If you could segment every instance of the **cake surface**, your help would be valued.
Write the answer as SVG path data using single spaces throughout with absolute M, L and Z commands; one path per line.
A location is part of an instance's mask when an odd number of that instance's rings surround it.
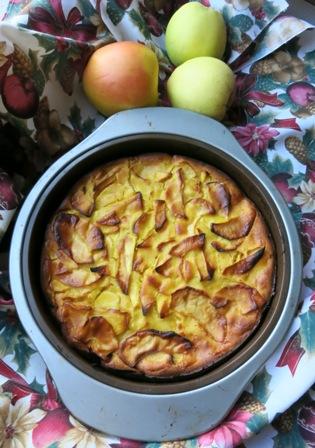
M 262 311 L 272 295 L 274 276 L 274 260 L 273 249 L 268 230 L 259 211 L 230 178 L 213 167 L 189 158 L 159 154 L 148 154 L 118 160 L 98 168 L 80 180 L 69 193 L 52 218 L 46 230 L 41 267 L 42 286 L 68 342 L 79 349 L 97 355 L 104 367 L 138 373 L 151 377 L 170 377 L 189 374 L 208 367 L 238 347 L 253 331 L 259 323 Z

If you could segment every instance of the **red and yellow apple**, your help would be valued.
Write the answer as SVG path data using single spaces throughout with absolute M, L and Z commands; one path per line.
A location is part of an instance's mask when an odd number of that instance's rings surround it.
M 89 100 L 99 112 L 107 116 L 123 110 L 140 107 L 155 106 L 158 99 L 158 77 L 159 67 L 157 58 L 155 54 L 151 49 L 140 43 L 128 41 L 123 41 L 107 45 L 95 51 L 89 60 L 83 74 L 83 86 L 85 93 Z

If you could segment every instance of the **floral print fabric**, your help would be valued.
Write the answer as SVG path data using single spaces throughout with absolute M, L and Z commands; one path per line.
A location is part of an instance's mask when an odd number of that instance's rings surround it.
M 236 73 L 236 88 L 234 101 L 225 122 L 244 149 L 269 176 L 286 199 L 300 233 L 304 259 L 303 287 L 300 306 L 286 338 L 244 392 L 234 408 L 218 427 L 192 440 L 160 443 L 142 443 L 109 436 L 93 430 L 76 421 L 63 406 L 42 360 L 20 325 L 10 293 L 7 275 L 0 261 L 0 446 L 9 447 L 61 448 L 110 447 L 140 448 L 229 448 L 242 444 L 255 447 L 299 447 L 315 446 L 315 409 L 313 384 L 315 367 L 315 84 L 315 32 L 309 24 L 297 18 L 284 15 L 287 5 L 286 1 L 256 0 L 202 0 L 203 4 L 222 11 L 229 30 L 229 43 L 226 57 Z M 9 222 L 22 199 L 42 172 L 61 155 L 91 133 L 105 118 L 96 113 L 82 93 L 80 81 L 85 64 L 93 49 L 115 40 L 128 39 L 142 41 L 156 52 L 160 65 L 160 105 L 168 105 L 165 89 L 165 81 L 173 69 L 164 49 L 164 31 L 170 16 L 186 0 L 9 0 L 0 25 L 0 135 L 1 141 L 0 164 L 0 222 L 1 254 L 7 250 L 10 237 Z M 254 436 L 262 430 L 264 436 Z

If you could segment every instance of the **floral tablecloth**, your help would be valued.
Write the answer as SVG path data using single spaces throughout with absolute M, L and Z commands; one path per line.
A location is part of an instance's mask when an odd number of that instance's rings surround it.
M 165 81 L 173 69 L 164 50 L 164 33 L 169 17 L 186 0 L 6 0 L 0 4 L 0 95 L 0 255 L 0 446 L 6 448 L 70 448 L 74 447 L 179 448 L 207 447 L 228 448 L 243 444 L 248 447 L 315 447 L 315 366 L 315 31 L 307 22 L 286 14 L 287 2 L 283 0 L 201 0 L 204 4 L 222 11 L 229 30 L 229 43 L 226 58 L 236 73 L 237 83 L 234 102 L 225 122 L 243 147 L 273 180 L 287 201 L 300 233 L 304 257 L 304 274 L 300 305 L 286 338 L 248 387 L 230 414 L 220 426 L 197 438 L 185 441 L 157 443 L 140 443 L 102 434 L 85 427 L 70 415 L 58 398 L 58 394 L 41 358 L 20 325 L 15 311 L 5 267 L 15 211 L 37 178 L 54 160 L 89 134 L 104 120 L 87 102 L 81 90 L 80 78 L 87 59 L 95 48 L 115 40 L 128 39 L 143 42 L 155 51 L 160 63 L 160 105 L 168 105 L 165 89 Z

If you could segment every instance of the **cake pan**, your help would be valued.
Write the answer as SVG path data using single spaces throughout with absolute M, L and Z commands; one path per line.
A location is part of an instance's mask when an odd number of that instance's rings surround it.
M 10 277 L 13 296 L 21 322 L 46 363 L 65 405 L 76 418 L 101 431 L 126 438 L 150 441 L 161 441 L 192 437 L 202 433 L 217 425 L 228 412 L 248 383 L 275 350 L 285 335 L 294 316 L 299 297 L 302 274 L 302 256 L 296 227 L 284 200 L 268 177 L 264 174 L 243 150 L 232 135 L 222 124 L 199 114 L 172 108 L 147 108 L 127 111 L 114 115 L 85 140 L 55 162 L 41 177 L 27 197 L 18 216 L 13 235 L 10 256 Z M 58 325 L 50 313 L 40 286 L 40 255 L 47 223 L 69 189 L 77 180 L 97 166 L 118 158 L 156 151 L 188 156 L 213 165 L 230 175 L 259 208 L 267 223 L 275 246 L 276 266 L 276 275 L 274 295 L 255 333 L 240 347 L 220 363 L 192 377 L 160 382 L 120 375 L 104 370 L 91 360 L 85 358 L 65 342 Z

